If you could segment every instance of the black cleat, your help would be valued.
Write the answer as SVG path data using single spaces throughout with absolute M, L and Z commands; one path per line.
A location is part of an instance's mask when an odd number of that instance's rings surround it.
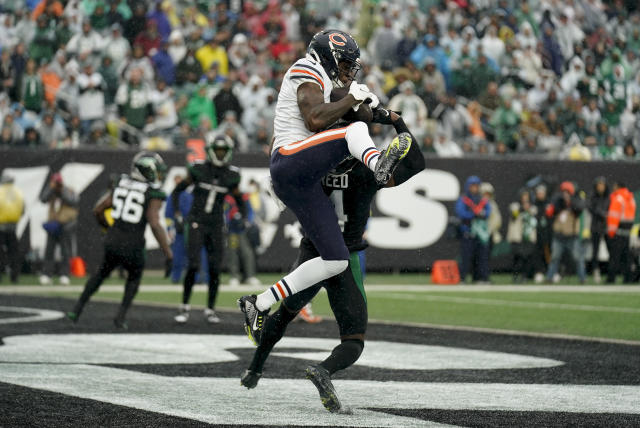
M 329 372 L 324 368 L 318 365 L 311 365 L 306 368 L 306 378 L 312 381 L 312 382 L 318 390 L 322 404 L 327 410 L 333 413 L 341 413 L 341 405 L 334 387 L 332 384 Z
M 125 320 L 117 318 L 114 319 L 114 324 L 117 329 L 125 331 L 129 329 L 128 324 Z
M 399 163 L 407 154 L 411 146 L 412 140 L 409 133 L 403 132 L 394 138 L 377 162 L 374 174 L 377 184 L 381 186 L 385 185 L 390 180 L 393 173 Z
M 241 297 L 237 302 L 240 309 L 244 314 L 245 317 L 245 321 L 244 325 L 246 333 L 249 338 L 256 346 L 260 344 L 263 327 L 268 315 L 269 310 L 263 311 L 259 311 L 256 305 L 257 295 L 247 295 Z
M 258 373 L 251 370 L 245 370 L 241 377 L 241 385 L 248 389 L 252 389 L 256 387 L 263 373 Z
M 79 314 L 78 314 L 75 312 L 70 311 L 65 314 L 65 315 L 67 319 L 74 323 L 74 324 L 78 322 L 79 318 Z

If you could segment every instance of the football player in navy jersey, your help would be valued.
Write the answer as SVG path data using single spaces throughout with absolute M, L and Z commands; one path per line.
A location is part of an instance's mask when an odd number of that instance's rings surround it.
M 309 45 L 306 56 L 296 61 L 285 73 L 278 97 L 274 121 L 274 137 L 270 165 L 271 177 L 275 194 L 296 216 L 307 236 L 318 250 L 318 255 L 300 264 L 297 268 L 260 294 L 240 297 L 238 304 L 245 317 L 245 329 L 250 340 L 259 345 L 262 328 L 271 307 L 274 303 L 344 271 L 348 267 L 350 255 L 342 237 L 336 214 L 330 201 L 323 191 L 321 178 L 350 155 L 372 172 L 376 183 L 383 185 L 387 183 L 401 159 L 407 155 L 412 141 L 408 133 L 402 133 L 390 143 L 384 153 L 377 150 L 364 122 L 357 121 L 340 128 L 327 129 L 348 112 L 359 109 L 366 101 L 374 109 L 378 104 L 378 99 L 367 87 L 354 81 L 360 66 L 360 50 L 352 36 L 340 30 L 324 30 L 314 35 Z M 333 87 L 348 87 L 348 94 L 336 101 L 330 102 Z
M 353 158 L 343 162 L 322 179 L 323 188 L 334 203 L 337 217 L 343 221 L 343 240 L 349 251 L 349 267 L 339 274 L 284 299 L 277 311 L 267 318 L 259 344 L 249 367 L 241 376 L 241 384 L 250 389 L 256 386 L 262 374 L 264 364 L 275 344 L 282 338 L 287 326 L 304 306 L 324 287 L 340 330 L 341 343 L 335 347 L 330 356 L 319 364 L 307 366 L 306 375 L 318 389 L 322 403 L 330 412 L 340 412 L 342 407 L 331 381 L 331 375 L 352 365 L 359 357 L 363 349 L 367 324 L 367 301 L 362 279 L 358 252 L 366 248 L 363 236 L 370 213 L 370 205 L 377 191 L 383 187 L 376 181 L 373 173 L 363 164 Z M 425 168 L 424 158 L 417 145 L 412 145 L 407 155 L 397 168 L 385 188 L 400 185 Z M 409 132 L 401 116 L 378 107 L 374 112 L 374 120 L 380 123 L 393 125 L 398 134 Z M 319 254 L 312 242 L 306 235 L 301 241 L 298 263 L 303 263 Z

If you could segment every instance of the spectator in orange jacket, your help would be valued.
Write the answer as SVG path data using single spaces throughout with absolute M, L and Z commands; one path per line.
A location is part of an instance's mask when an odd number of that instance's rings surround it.
M 633 195 L 622 182 L 615 182 L 612 187 L 612 192 L 610 196 L 610 202 L 607 217 L 607 227 L 608 247 L 610 258 L 607 279 L 607 283 L 615 283 L 617 273 L 622 273 L 624 283 L 631 282 L 631 261 L 629 243 L 630 232 L 635 218 L 636 206 L 635 200 Z

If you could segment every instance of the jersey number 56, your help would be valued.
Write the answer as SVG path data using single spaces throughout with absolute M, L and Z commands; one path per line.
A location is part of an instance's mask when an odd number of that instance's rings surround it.
M 138 191 L 119 187 L 114 190 L 112 200 L 113 210 L 111 215 L 114 220 L 120 219 L 125 222 L 135 224 L 139 223 L 142 218 L 143 212 L 144 211 L 143 206 L 145 199 L 144 194 Z

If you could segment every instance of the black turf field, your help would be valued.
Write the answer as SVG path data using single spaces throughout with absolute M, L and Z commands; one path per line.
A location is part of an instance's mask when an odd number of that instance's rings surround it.
M 520 354 L 560 360 L 567 364 L 556 367 L 537 369 L 499 370 L 389 370 L 355 366 L 334 377 L 340 379 L 416 382 L 441 382 L 588 385 L 640 385 L 640 346 L 483 333 L 371 324 L 367 339 L 446 346 Z M 197 421 L 50 392 L 32 389 L 0 382 L 0 427 L 27 426 L 114 426 L 121 427 L 154 426 L 182 427 L 207 425 Z M 372 410 L 410 417 L 419 420 L 462 426 L 640 426 L 640 411 L 635 414 L 578 413 L 540 411 L 536 412 L 453 410 L 423 408 L 409 409 L 379 408 L 372 405 Z M 212 327 L 202 322 L 199 315 L 187 325 L 179 326 L 173 323 L 174 308 L 134 305 L 129 317 L 130 333 L 153 333 L 242 334 L 240 313 L 221 312 L 222 323 Z M 30 323 L 0 324 L 0 337 L 34 334 L 93 333 L 115 333 L 112 320 L 118 306 L 112 303 L 92 302 L 88 306 L 81 322 L 75 326 L 63 320 Z M 129 370 L 166 376 L 205 377 L 215 373 L 226 373 L 230 378 L 244 371 L 251 356 L 251 349 L 233 350 L 241 361 L 215 364 L 121 365 Z M 0 305 L 50 309 L 66 311 L 73 302 L 64 299 L 0 295 Z M 298 378 L 306 362 L 273 356 L 265 368 L 264 378 Z M 287 335 L 337 338 L 337 328 L 331 320 L 314 325 L 295 322 L 289 328 Z M 0 312 L 0 319 L 18 315 L 10 312 Z

